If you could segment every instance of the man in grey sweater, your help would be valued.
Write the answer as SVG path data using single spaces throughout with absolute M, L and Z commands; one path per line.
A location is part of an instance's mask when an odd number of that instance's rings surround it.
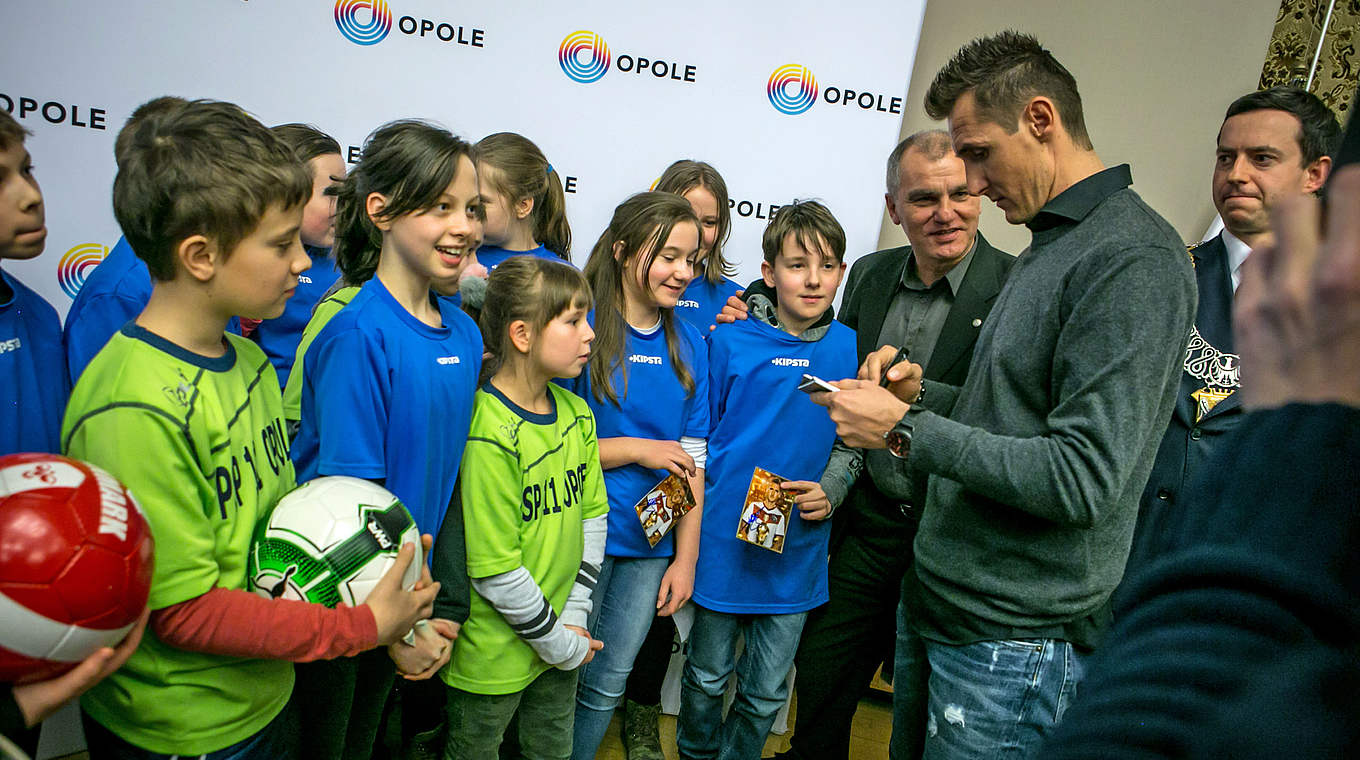
M 887 448 L 917 477 L 928 477 L 928 497 L 915 543 L 915 566 L 904 581 L 903 598 L 915 635 L 923 641 L 931 671 L 924 748 L 926 758 L 1025 756 L 1061 718 L 1082 675 L 1081 658 L 1096 646 L 1109 621 L 1109 597 L 1118 583 L 1128 554 L 1139 498 L 1169 414 L 1197 298 L 1191 264 L 1176 232 L 1132 191 L 1129 167 L 1104 168 L 1087 135 L 1074 78 L 1031 36 L 1008 32 L 970 42 L 939 72 L 926 97 L 927 112 L 948 120 L 955 152 L 965 163 L 970 192 L 988 196 L 1010 221 L 1031 229 L 1032 245 L 1020 257 L 984 325 L 963 387 L 921 381 L 921 368 L 904 362 L 891 368 L 887 391 L 876 382 L 894 354 L 890 346 L 868 357 L 858 379 L 841 381 L 841 392 L 819 394 L 847 445 Z

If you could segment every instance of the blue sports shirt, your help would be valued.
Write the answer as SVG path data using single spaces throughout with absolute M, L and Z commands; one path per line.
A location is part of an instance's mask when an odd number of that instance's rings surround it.
M 263 350 L 276 371 L 281 387 L 285 386 L 294 362 L 297 347 L 315 305 L 341 275 L 330 253 L 330 249 L 305 246 L 312 262 L 311 267 L 299 275 L 298 285 L 292 297 L 287 300 L 283 314 L 276 318 L 262 321 L 252 335 Z
M 78 292 L 67 314 L 64 330 L 64 341 L 70 386 L 74 384 L 90 361 L 116 332 L 141 313 L 150 298 L 152 282 L 147 265 L 133 252 L 125 237 L 121 237 L 107 256 L 91 271 Z M 240 334 L 239 318 L 232 317 L 226 328 L 228 332 Z
M 737 527 L 755 466 L 791 480 L 819 481 L 835 440 L 835 427 L 827 412 L 796 388 L 804 372 L 826 378 L 853 377 L 857 369 L 855 332 L 835 320 L 822 340 L 808 342 L 754 319 L 721 325 L 710 335 L 710 417 L 715 421 L 709 437 L 706 496 L 693 600 L 706 608 L 727 613 L 784 614 L 810 610 L 828 601 L 827 562 L 830 521 L 804 521 L 795 509 L 791 514 L 782 554 L 737 539 Z
M 513 256 L 530 255 L 559 262 L 565 260 L 541 245 L 536 248 L 525 251 L 511 251 L 494 245 L 485 245 L 478 248 L 476 252 L 478 263 L 482 264 L 491 273 L 501 262 Z
M 60 453 L 60 429 L 70 388 L 61 343 L 61 325 L 55 309 L 38 294 L 7 273 L 0 271 L 0 276 L 12 292 L 10 298 L 0 305 L 0 455 L 21 452 Z
M 577 377 L 562 384 L 586 400 L 595 416 L 597 438 L 628 437 L 677 441 L 683 436 L 707 438 L 709 429 L 707 344 L 697 330 L 680 319 L 674 322 L 682 353 L 695 384 L 695 392 L 688 396 L 675 373 L 662 328 L 646 334 L 629 327 L 626 335 L 624 364 L 615 370 L 613 386 L 621 405 L 596 400 L 592 393 L 588 367 Z M 637 501 L 669 473 L 664 470 L 652 470 L 635 463 L 604 470 L 604 481 L 609 504 L 606 555 L 626 557 L 665 557 L 674 555 L 674 531 L 667 534 L 654 548 L 649 545 L 634 507 Z
M 301 403 L 301 426 L 291 448 L 300 483 L 322 475 L 347 475 L 369 479 L 385 479 L 385 487 L 401 499 L 414 517 L 421 532 L 437 536 L 451 497 L 470 425 L 473 399 L 481 366 L 483 346 L 478 326 L 458 308 L 438 298 L 443 327 L 431 327 L 418 320 L 397 302 L 376 276 L 322 329 L 307 353 Z
M 674 309 L 674 313 L 697 328 L 701 335 L 708 335 L 717 315 L 726 303 L 729 296 L 733 296 L 742 289 L 741 285 L 726 277 L 716 284 L 709 282 L 702 274 L 696 270 L 695 278 L 691 281 Z

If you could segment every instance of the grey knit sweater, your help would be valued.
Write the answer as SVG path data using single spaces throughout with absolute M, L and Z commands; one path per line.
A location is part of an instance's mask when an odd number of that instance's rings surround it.
M 1172 408 L 1184 347 L 1195 312 L 1196 290 L 1190 260 L 1176 232 L 1132 191 L 1128 166 L 1118 166 L 1087 177 L 1048 203 L 1029 225 L 1033 233 L 1031 248 L 1021 255 L 980 334 L 965 386 L 928 385 L 925 404 L 931 410 L 915 416 L 910 467 L 929 474 L 928 500 L 915 542 L 915 577 L 909 576 L 906 598 L 917 628 L 927 637 L 957 644 L 993 638 L 1054 637 L 1089 648 L 1097 643 L 1102 626 L 1100 613 L 1123 574 L 1140 496 Z

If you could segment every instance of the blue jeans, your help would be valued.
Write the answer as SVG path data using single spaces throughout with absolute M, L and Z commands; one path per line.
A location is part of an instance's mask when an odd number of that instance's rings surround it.
M 668 557 L 631 558 L 605 556 L 598 582 L 592 595 L 593 603 L 588 625 L 591 635 L 606 645 L 581 669 L 576 699 L 573 756 L 574 760 L 593 760 L 613 714 L 623 695 L 634 662 L 655 616 L 657 595 L 664 575 L 671 561 Z
M 291 704 L 286 706 L 273 720 L 257 733 L 237 743 L 213 752 L 197 756 L 160 754 L 143 749 L 124 740 L 82 711 L 82 721 L 90 759 L 95 760 L 217 760 L 294 760 L 297 756 L 299 733 L 295 710 Z
M 926 710 L 930 670 L 924 640 L 915 633 L 911 626 L 906 605 L 899 601 L 897 610 L 896 635 L 892 680 L 893 707 L 892 730 L 889 748 L 889 760 L 917 760 L 921 757 L 926 725 Z
M 977 760 L 985 758 L 1026 758 L 1032 756 L 1066 711 L 1083 676 L 1083 664 L 1071 644 L 1057 639 L 995 640 L 957 646 L 922 639 L 930 670 L 923 757 L 927 760 Z
M 788 697 L 787 678 L 792 666 L 807 613 L 741 615 L 715 612 L 696 605 L 681 689 L 681 704 L 677 727 L 677 742 L 681 759 L 694 760 L 717 758 L 724 760 L 758 760 L 776 715 Z M 724 695 L 732 672 L 738 673 L 736 695 L 725 721 L 722 712 Z M 744 649 L 738 660 L 734 652 L 739 637 L 744 637 Z

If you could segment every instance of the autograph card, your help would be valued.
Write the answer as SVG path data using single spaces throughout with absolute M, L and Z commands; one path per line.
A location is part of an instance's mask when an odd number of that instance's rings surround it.
M 696 503 L 691 489 L 687 480 L 672 474 L 656 485 L 634 505 L 644 534 L 653 548 L 674 526 L 677 520 L 692 509 Z
M 782 552 L 794 505 L 795 494 L 778 486 L 787 479 L 757 467 L 754 471 L 737 528 L 737 538 L 765 549 L 778 553 Z

